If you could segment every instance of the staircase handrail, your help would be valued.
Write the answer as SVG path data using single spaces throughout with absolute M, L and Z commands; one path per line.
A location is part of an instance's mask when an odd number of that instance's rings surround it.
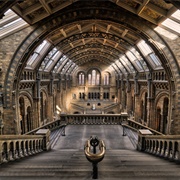
M 52 147 L 50 147 L 49 138 L 49 133 L 47 133 L 43 135 L 1 135 L 0 138 L 0 164 L 4 163 L 5 162 L 9 162 L 9 161 L 17 159 L 44 151 L 48 150 Z
M 72 105 L 82 110 L 86 109 L 84 107 L 79 105 L 72 102 L 71 101 L 71 105 Z
M 151 128 L 136 121 L 129 119 L 127 119 L 127 124 L 124 124 L 122 125 L 132 129 L 133 130 L 139 132 L 139 129 L 147 129 L 151 131 L 154 135 L 162 135 L 164 134 Z
M 46 124 L 32 130 L 24 134 L 28 135 L 30 134 L 34 134 L 40 129 L 49 129 L 51 131 L 56 129 L 64 125 L 65 122 L 61 120 L 61 118 L 58 119 L 52 122 L 50 122 Z
M 121 103 L 114 103 L 113 101 L 113 103 L 109 105 L 104 107 L 104 110 L 107 110 L 115 107 L 119 105 Z
M 180 161 L 180 135 L 143 135 L 139 134 L 138 141 L 137 149 L 141 151 L 143 151 L 147 152 L 151 154 L 157 155 L 164 158 L 176 161 Z

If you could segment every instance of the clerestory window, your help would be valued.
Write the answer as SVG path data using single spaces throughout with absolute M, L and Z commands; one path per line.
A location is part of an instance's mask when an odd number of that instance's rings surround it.
M 88 84 L 91 85 L 100 85 L 100 75 L 99 71 L 98 71 L 94 69 L 92 70 L 88 73 Z
M 78 76 L 79 84 L 80 86 L 85 85 L 85 75 L 82 71 L 81 74 L 80 72 Z

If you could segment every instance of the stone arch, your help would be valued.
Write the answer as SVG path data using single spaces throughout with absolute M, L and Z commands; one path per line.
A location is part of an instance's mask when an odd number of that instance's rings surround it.
M 111 77 L 111 73 L 108 71 L 104 71 L 103 73 L 102 71 L 101 77 L 102 75 L 101 80 L 103 83 L 103 85 L 108 85 L 112 83 L 110 83 Z
M 32 109 L 33 100 L 31 94 L 25 91 L 21 91 L 23 92 L 20 92 L 18 99 L 18 109 L 17 107 L 16 111 L 18 115 L 17 118 L 17 122 L 20 122 L 17 125 L 18 132 L 21 134 L 23 134 L 33 129 L 33 107 Z
M 127 17 L 125 16 L 124 12 L 118 14 L 118 11 L 107 8 L 100 8 L 95 14 L 95 9 L 91 10 L 91 11 L 86 9 L 80 8 L 76 9 L 76 6 L 74 9 L 70 9 L 66 12 L 62 12 L 54 14 L 49 18 L 41 22 L 41 24 L 35 28 L 19 47 L 19 48 L 14 55 L 9 66 L 4 85 L 7 87 L 4 91 L 4 107 L 10 107 L 12 103 L 12 98 L 11 94 L 13 87 L 18 90 L 19 80 L 20 82 L 20 77 L 28 59 L 28 58 L 36 47 L 48 36 L 50 32 L 55 32 L 53 31 L 60 27 L 66 27 L 64 26 L 79 22 L 82 20 L 92 20 L 92 18 L 98 20 L 102 20 L 111 22 L 115 23 L 119 23 L 119 25 L 123 26 L 129 30 L 134 31 L 138 36 L 146 41 L 150 45 L 160 58 L 161 61 L 165 69 L 168 76 L 168 80 L 170 87 L 170 92 L 176 92 L 177 98 L 175 99 L 179 99 L 178 96 L 180 96 L 178 92 L 180 83 L 179 72 L 179 66 L 175 58 L 167 45 L 160 35 L 156 32 L 150 27 L 144 23 L 142 27 L 142 21 L 131 15 Z M 177 100 L 176 104 L 178 110 L 180 106 L 180 103 Z M 178 122 L 179 116 L 175 116 Z M 76 16 L 72 16 L 75 12 Z M 165 45 L 164 47 L 158 44 Z M 103 10 L 103 16 L 101 15 Z M 175 112 L 178 115 L 178 111 Z M 16 82 L 14 84 L 11 82 Z
M 40 125 L 43 125 L 47 123 L 48 119 L 48 101 L 49 103 L 48 98 L 47 90 L 44 88 L 43 87 L 40 91 Z
M 139 119 L 138 121 L 143 124 L 147 125 L 147 94 L 148 92 L 147 87 L 146 89 L 145 87 L 141 89 L 139 97 L 139 104 L 140 104 L 138 112 Z
M 101 72 L 99 69 L 100 68 L 93 67 L 91 68 L 87 71 L 87 79 L 86 79 L 88 83 L 88 85 L 94 85 L 92 84 L 97 85 L 101 84 L 101 75 L 102 77 Z M 98 82 L 96 82 L 99 78 L 99 82 L 100 83 L 96 84 Z M 93 75 L 95 75 L 95 78 L 94 76 L 95 79 L 93 79 Z M 91 78 L 89 78 L 89 75 L 91 75 Z M 95 81 L 93 84 L 93 80 L 95 80 Z
M 92 19 L 92 14 L 94 18 L 101 20 L 111 21 L 115 23 L 119 23 L 129 29 L 136 32 L 138 36 L 140 36 L 148 41 L 150 39 L 151 46 L 153 46 L 158 49 L 156 50 L 162 53 L 162 49 L 158 48 L 160 47 L 156 45 L 156 42 L 164 44 L 164 42 L 162 38 L 152 29 L 148 27 L 143 24 L 143 27 L 138 25 L 143 23 L 138 19 L 134 20 L 134 15 L 133 18 L 124 16 L 122 11 L 121 15 L 117 12 L 115 12 L 110 9 L 106 10 L 108 14 L 104 13 L 103 12 L 103 16 L 101 16 L 101 11 L 98 12 L 100 13 L 92 13 L 95 11 L 91 10 L 88 15 L 87 12 L 86 13 L 82 7 L 82 9 L 78 9 L 77 14 L 77 16 L 72 18 L 74 12 L 76 12 L 76 9 L 70 10 L 72 11 L 69 10 L 67 15 L 65 11 L 61 14 L 57 14 L 57 13 L 50 18 L 49 21 L 42 21 L 42 24 L 35 29 L 26 39 L 22 44 L 21 46 L 12 59 L 11 64 L 8 70 L 9 74 L 14 74 L 14 72 L 17 72 L 21 73 L 22 66 L 26 63 L 27 59 L 32 51 L 33 51 L 42 40 L 45 39 L 49 32 L 52 32 L 59 27 L 61 27 L 67 24 L 73 23 L 77 23 L 74 21 L 79 20 Z M 164 51 L 166 55 L 167 56 L 163 56 L 164 60 L 168 63 L 168 62 L 165 57 L 166 57 L 171 60 L 170 65 L 172 64 L 174 69 L 178 67 L 173 65 L 177 64 L 175 60 L 172 55 L 167 46 L 166 45 Z M 6 106 L 7 104 L 7 107 L 11 100 L 10 98 L 9 91 L 11 91 L 11 88 L 7 88 L 9 89 L 6 89 Z M 14 77 L 7 75 L 5 82 L 5 83 L 8 87 L 8 82 L 12 82 Z M 85 18 L 82 19 L 84 13 L 86 14 Z M 24 52 L 19 50 L 24 48 Z M 16 73 L 16 78 L 20 76 Z M 21 67 L 18 63 L 22 63 Z M 36 41 L 33 40 L 36 39 Z
M 105 114 L 115 114 L 115 112 L 113 111 L 109 111 Z
M 86 83 L 87 77 L 86 79 L 87 75 L 86 72 L 81 70 L 79 72 L 78 70 L 76 77 L 77 75 L 77 83 L 75 84 L 80 85 L 85 85 Z
M 72 114 L 82 114 L 78 111 L 76 111 Z
M 164 92 L 159 93 L 156 97 L 155 102 L 155 122 L 154 122 L 156 130 L 157 130 L 165 134 L 169 133 L 168 132 L 169 124 L 168 122 L 169 118 L 168 118 L 170 110 L 169 112 L 168 108 L 169 110 L 169 97 L 168 93 Z

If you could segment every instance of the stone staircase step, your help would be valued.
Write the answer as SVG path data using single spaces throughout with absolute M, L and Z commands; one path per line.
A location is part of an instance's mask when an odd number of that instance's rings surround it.
M 73 136 L 73 129 L 67 129 L 67 133 L 66 137 L 60 137 L 54 149 L 31 156 L 20 159 L 4 164 L 0 164 L 0 180 L 68 180 L 79 180 L 92 179 L 92 165 L 86 158 L 82 146 L 82 142 L 75 139 L 80 137 L 79 135 Z M 145 153 L 139 152 L 130 146 L 130 141 L 125 137 L 121 135 L 117 135 L 117 132 L 115 131 L 116 127 L 113 127 L 113 132 L 108 132 L 108 126 L 104 127 L 100 126 L 97 130 L 97 132 L 103 132 L 107 133 L 106 143 L 108 144 L 105 156 L 103 160 L 98 164 L 98 179 L 103 180 L 163 180 L 176 180 L 180 179 L 179 165 L 174 162 L 171 162 L 161 158 Z M 122 128 L 117 127 L 118 132 Z M 114 136 L 110 133 L 115 133 L 117 136 Z M 93 127 L 93 132 L 96 128 L 98 127 Z M 89 133 L 87 125 L 86 129 Z M 64 145 L 68 140 L 68 144 Z M 77 129 L 74 130 L 77 134 Z M 115 144 L 119 142 L 118 146 Z M 76 145 L 72 144 L 76 142 Z M 85 140 L 84 136 L 82 139 Z M 114 140 L 113 137 L 117 138 Z M 72 140 L 69 139 L 73 137 Z M 82 128 L 80 127 L 78 130 Z M 113 143 L 111 141 L 115 141 Z M 116 147 L 120 147 L 119 149 Z M 80 148 L 73 148 L 78 147 Z

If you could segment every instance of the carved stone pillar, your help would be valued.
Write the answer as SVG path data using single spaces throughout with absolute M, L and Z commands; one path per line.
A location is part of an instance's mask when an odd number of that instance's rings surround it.
M 127 95 L 126 102 L 127 100 L 126 105 L 127 113 L 130 114 L 131 114 L 131 110 L 132 104 L 133 103 L 132 100 L 131 87 L 129 80 L 128 82 L 127 80 L 127 84 L 126 95 L 127 93 L 126 97 Z
M 135 100 L 134 105 L 135 103 L 134 109 L 135 107 L 134 112 L 134 120 L 138 122 L 139 122 L 140 114 L 140 106 L 141 102 L 140 104 L 140 98 L 138 94 L 135 94 L 134 102 Z
M 154 89 L 153 91 L 153 86 L 152 82 L 151 73 L 148 73 L 147 75 L 148 83 L 147 88 L 148 86 L 148 90 L 147 105 L 147 126 L 151 127 L 152 125 L 151 121 L 154 121 L 155 119 L 155 113 L 154 100 L 153 93 Z
M 139 122 L 140 114 L 140 99 L 139 95 L 140 91 L 140 87 L 138 81 L 138 76 L 137 71 L 134 75 L 134 103 L 133 101 L 134 105 L 134 120 Z
M 40 116 L 40 76 L 39 72 L 37 72 L 36 77 L 36 81 L 34 89 L 34 98 L 33 105 L 34 119 L 33 128 L 36 128 L 40 126 L 40 119 L 41 121 Z
M 54 108 L 54 102 L 56 107 L 56 103 L 55 100 L 53 96 L 54 96 L 54 88 L 53 90 L 54 78 L 52 73 L 51 75 L 49 87 L 48 97 L 48 101 L 49 103 L 47 105 L 47 109 L 48 113 L 47 114 L 50 122 L 53 120 L 54 112 L 55 111 L 57 110 Z

